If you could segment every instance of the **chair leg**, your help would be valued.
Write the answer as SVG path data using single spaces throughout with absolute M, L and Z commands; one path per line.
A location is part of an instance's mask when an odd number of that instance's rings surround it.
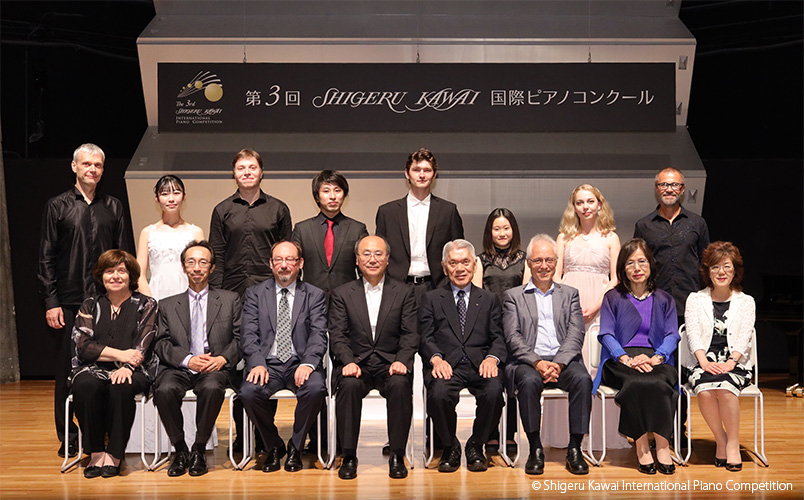
M 68 433 L 70 420 L 70 408 L 73 397 L 71 393 L 65 400 L 65 437 L 63 442 L 64 450 L 64 460 L 60 469 L 61 473 L 65 473 L 71 468 L 82 460 L 83 456 L 83 446 L 82 431 L 80 425 L 78 427 L 78 452 L 76 458 L 70 462 L 69 451 L 69 437 Z
M 770 466 L 768 460 L 765 454 L 764 418 L 764 395 L 759 391 L 759 396 L 754 398 L 754 448 L 752 452 L 761 462 L 766 467 Z M 760 436 L 759 447 L 757 441 L 758 435 L 758 424 Z M 757 418 L 759 415 L 759 421 Z
M 514 461 L 508 456 L 507 449 L 507 435 L 508 405 L 508 399 L 506 390 L 503 388 L 503 407 L 499 424 L 499 453 L 505 463 L 509 467 L 514 467 Z

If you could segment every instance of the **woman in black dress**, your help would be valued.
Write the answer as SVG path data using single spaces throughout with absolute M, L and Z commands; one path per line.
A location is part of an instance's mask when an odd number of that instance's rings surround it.
M 70 381 L 74 400 L 75 413 L 85 437 L 84 441 L 91 458 L 84 472 L 85 477 L 112 477 L 119 474 L 120 462 L 124 455 L 135 413 L 135 395 L 147 391 L 150 384 L 153 366 L 150 346 L 155 334 L 157 304 L 155 300 L 136 291 L 140 270 L 137 260 L 129 253 L 119 250 L 109 250 L 101 255 L 93 271 L 93 277 L 103 294 L 87 298 L 80 307 L 72 334 L 76 349 Z

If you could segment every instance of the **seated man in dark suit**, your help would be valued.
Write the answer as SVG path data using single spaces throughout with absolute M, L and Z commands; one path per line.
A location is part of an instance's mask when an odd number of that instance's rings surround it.
M 209 275 L 215 266 L 215 258 L 211 245 L 205 241 L 193 241 L 182 251 L 181 260 L 190 282 L 187 292 L 162 299 L 159 304 L 158 333 L 154 349 L 161 362 L 154 390 L 154 402 L 176 453 L 168 471 L 168 476 L 182 476 L 188 469 L 191 476 L 204 475 L 208 470 L 205 459 L 205 446 L 210 437 L 224 398 L 224 392 L 236 365 L 240 361 L 239 340 L 241 307 L 238 295 L 233 292 L 209 288 Z M 195 392 L 197 399 L 195 440 L 190 454 L 185 439 L 181 409 L 182 399 L 189 388 Z
M 288 457 L 284 467 L 286 471 L 294 472 L 302 469 L 301 453 L 304 437 L 318 414 L 326 393 L 322 360 L 327 348 L 325 295 L 320 289 L 297 279 L 304 262 L 299 244 L 284 241 L 273 244 L 271 266 L 274 277 L 248 289 L 245 297 L 242 318 L 241 348 L 246 364 L 246 377 L 241 386 L 239 395 L 250 418 L 260 431 L 268 452 L 262 468 L 264 473 L 278 470 L 286 449 L 274 423 L 276 407 L 271 404 L 271 396 L 279 390 L 286 389 L 293 391 L 297 398 L 293 434 L 287 445 Z
M 416 321 L 416 306 L 413 291 L 409 286 L 385 275 L 391 248 L 382 237 L 366 236 L 354 247 L 362 277 L 334 290 L 329 315 L 329 329 L 335 366 L 333 387 L 337 389 L 336 408 L 338 430 L 344 458 L 338 475 L 343 479 L 351 479 L 357 476 L 357 463 L 356 450 L 359 432 L 363 399 L 371 389 L 378 389 L 386 401 L 388 413 L 387 422 L 390 441 L 389 477 L 404 478 L 408 473 L 405 463 L 405 453 L 413 410 L 412 385 L 414 357 L 419 345 Z
M 541 410 L 541 396 L 544 387 L 556 387 L 569 392 L 569 418 L 570 438 L 566 460 L 566 469 L 573 474 L 588 474 L 588 467 L 580 451 L 582 437 L 588 432 L 592 400 L 592 381 L 584 365 L 581 352 L 585 334 L 584 322 L 578 291 L 569 286 L 553 282 L 557 259 L 555 241 L 544 233 L 532 237 L 527 249 L 527 263 L 532 273 L 532 280 L 525 285 L 505 291 L 504 316 L 504 330 L 509 353 L 506 377 L 517 391 L 523 425 L 529 441 L 530 450 L 525 469 L 526 474 L 542 474 L 544 469 L 544 455 L 540 438 Z
M 445 244 L 441 264 L 450 281 L 446 286 L 426 293 L 423 297 L 419 312 L 419 330 L 421 337 L 420 354 L 424 362 L 424 380 L 428 393 L 427 409 L 436 433 L 445 447 L 439 465 L 440 472 L 453 472 L 460 467 L 461 449 L 456 435 L 457 417 L 455 409 L 461 389 L 468 388 L 476 398 L 477 408 L 472 434 L 466 444 L 467 468 L 471 471 L 485 471 L 487 467 L 483 446 L 487 441 L 492 429 L 500 419 L 503 401 L 501 376 L 497 366 L 505 361 L 507 353 L 502 328 L 501 307 L 497 295 L 471 285 L 475 269 L 475 251 L 471 243 L 459 239 Z

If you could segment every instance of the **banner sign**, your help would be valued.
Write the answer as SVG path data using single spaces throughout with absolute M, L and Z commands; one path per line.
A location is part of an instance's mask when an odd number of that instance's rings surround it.
M 563 63 L 511 64 L 505 63 L 439 64 L 361 64 L 207 63 L 160 63 L 158 67 L 159 131 L 180 132 L 554 132 L 577 131 L 675 131 L 675 68 L 673 63 Z

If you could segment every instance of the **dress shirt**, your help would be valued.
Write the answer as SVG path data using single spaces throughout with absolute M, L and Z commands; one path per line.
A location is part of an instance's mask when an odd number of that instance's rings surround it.
M 635 226 L 634 237 L 644 239 L 652 252 L 657 265 L 656 287 L 671 294 L 675 300 L 678 316 L 684 314 L 686 300 L 689 294 L 700 289 L 698 270 L 702 260 L 703 251 L 710 243 L 708 227 L 704 219 L 698 215 L 688 211 L 682 205 L 681 210 L 672 223 L 660 215 L 658 209 L 638 221 Z
M 372 340 L 376 340 L 376 329 L 380 307 L 382 299 L 382 295 L 384 284 L 384 275 L 380 282 L 375 286 L 371 285 L 364 277 L 363 279 L 364 289 L 365 293 L 372 335 Z
M 326 235 L 328 225 L 327 221 L 332 219 L 333 223 L 332 229 L 334 238 L 335 237 L 336 239 L 339 231 L 339 224 L 345 217 L 341 211 L 331 219 L 327 217 L 320 211 L 316 218 L 316 222 L 320 223 L 321 235 L 321 241 L 323 246 L 324 239 Z M 304 281 L 307 282 L 306 278 Z
M 270 268 L 271 248 L 274 243 L 290 239 L 292 227 L 290 211 L 285 203 L 261 191 L 258 199 L 250 206 L 237 192 L 217 205 L 212 214 L 209 240 L 214 250 L 217 264 L 210 277 L 210 286 L 238 292 L 242 297 L 248 287 L 266 280 L 272 276 Z
M 541 357 L 551 361 L 560 348 L 555 327 L 553 309 L 553 293 L 555 289 L 553 282 L 547 292 L 542 292 L 532 281 L 528 281 L 525 287 L 525 292 L 534 294 L 537 305 L 538 316 L 537 321 L 537 335 L 534 352 Z
M 469 297 L 471 289 L 471 284 L 470 284 L 463 288 L 459 288 L 450 282 L 450 287 L 457 308 L 457 302 L 459 299 L 458 294 L 462 289 L 465 293 L 463 299 L 465 303 L 466 309 L 468 312 L 469 301 Z
M 48 201 L 43 214 L 38 269 L 40 293 L 47 309 L 68 305 L 80 305 L 86 297 L 96 294 L 92 271 L 100 255 L 108 249 L 119 249 L 135 253 L 122 203 L 116 198 L 96 192 L 92 203 L 87 203 L 83 195 L 77 188 L 73 188 Z
M 196 301 L 200 299 L 201 312 L 203 320 L 203 331 L 205 332 L 204 339 L 204 353 L 209 352 L 209 345 L 207 333 L 208 329 L 206 324 L 209 286 L 207 286 L 200 292 L 196 292 L 188 288 L 189 307 L 191 319 L 192 321 L 192 314 Z M 183 359 L 181 366 L 189 369 L 188 362 L 194 356 L 190 354 Z
M 410 267 L 408 273 L 409 276 L 429 276 L 431 273 L 428 262 L 427 255 L 426 236 L 429 214 L 431 198 L 430 194 L 423 200 L 419 200 L 409 192 L 407 199 L 407 204 L 408 226 L 410 241 Z

